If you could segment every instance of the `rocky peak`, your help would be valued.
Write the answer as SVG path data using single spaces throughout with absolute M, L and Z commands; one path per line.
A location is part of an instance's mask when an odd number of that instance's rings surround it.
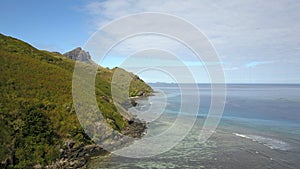
M 90 52 L 85 51 L 80 47 L 78 47 L 64 54 L 63 55 L 73 60 L 84 61 L 82 62 L 88 61 L 92 58 L 91 57 L 89 53 Z

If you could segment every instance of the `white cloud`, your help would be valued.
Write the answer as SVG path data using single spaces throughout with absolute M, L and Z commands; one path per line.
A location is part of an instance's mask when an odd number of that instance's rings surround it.
M 256 66 L 268 64 L 276 62 L 274 61 L 253 61 L 248 63 L 245 65 L 245 67 L 250 68 L 255 68 Z
M 230 67 L 228 68 L 224 68 L 224 70 L 228 71 L 239 70 L 239 68 L 237 67 Z
M 225 71 L 231 71 L 244 66 L 253 67 L 259 65 L 268 63 L 268 66 L 273 65 L 275 60 L 280 61 L 288 60 L 288 62 L 282 62 L 282 68 L 287 67 L 292 70 L 299 66 L 300 26 L 300 1 L 294 0 L 259 1 L 247 0 L 242 1 L 238 0 L 188 0 L 184 1 L 180 0 L 160 0 L 156 1 L 150 0 L 111 0 L 102 2 L 93 1 L 87 4 L 83 9 L 92 16 L 95 29 L 96 30 L 105 24 L 117 18 L 131 14 L 142 12 L 160 12 L 172 14 L 185 19 L 196 26 L 205 34 L 206 34 L 216 48 L 223 62 L 230 63 L 230 68 L 226 68 Z M 149 46 L 149 39 L 145 38 L 137 38 L 120 45 L 117 50 L 121 52 L 131 52 Z M 182 51 L 179 45 L 169 40 L 154 38 L 156 46 L 166 49 L 180 49 L 176 51 Z M 264 60 L 265 62 L 254 63 L 253 60 Z M 189 56 L 183 56 L 188 58 Z
M 279 44 L 277 40 L 291 42 L 299 41 L 299 39 L 292 34 L 299 33 L 300 27 L 300 23 L 298 22 L 300 13 L 298 9 L 300 8 L 300 2 L 296 1 L 242 1 L 238 0 L 228 1 L 216 1 L 206 0 L 202 1 L 194 0 L 189 0 L 185 1 L 179 0 L 151 1 L 153 0 L 125 0 L 121 1 L 117 0 L 108 0 L 110 1 L 96 2 L 91 2 L 86 5 L 85 9 L 91 13 L 95 17 L 96 29 L 104 25 L 103 20 L 108 21 L 131 14 L 142 12 L 161 12 L 173 14 L 186 19 L 197 26 L 206 34 L 210 37 L 213 43 L 219 46 L 222 45 L 226 45 L 226 47 L 239 47 L 255 45 L 272 44 Z

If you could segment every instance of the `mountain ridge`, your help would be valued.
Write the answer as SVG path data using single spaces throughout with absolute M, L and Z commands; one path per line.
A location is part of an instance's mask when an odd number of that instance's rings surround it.
M 91 56 L 90 56 L 89 52 L 88 52 L 84 50 L 80 47 L 78 47 L 70 51 L 63 54 L 65 56 L 73 60 L 76 60 L 84 62 L 89 62 L 91 60 Z

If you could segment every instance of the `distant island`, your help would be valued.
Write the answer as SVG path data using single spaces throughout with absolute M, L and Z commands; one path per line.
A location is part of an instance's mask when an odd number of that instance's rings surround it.
M 75 168 L 84 166 L 91 156 L 102 154 L 107 152 L 93 142 L 85 132 L 81 126 L 77 118 L 72 99 L 72 78 L 75 61 L 80 61 L 84 64 L 88 65 L 91 61 L 91 55 L 79 47 L 62 55 L 58 52 L 54 52 L 39 50 L 20 40 L 0 34 L 0 67 L 1 71 L 0 80 L 0 133 L 1 137 L 0 152 L 1 168 L 65 168 L 70 167 Z M 124 117 L 118 110 L 112 100 L 111 91 L 111 80 L 115 69 L 110 69 L 99 66 L 97 73 L 95 85 L 96 90 L 97 102 L 101 111 L 107 122 L 111 127 L 121 133 L 135 137 L 140 137 L 146 127 L 144 123 L 131 117 Z M 142 95 L 147 96 L 152 92 L 152 88 L 143 81 L 137 76 L 124 70 L 122 73 L 131 75 L 132 79 L 129 91 L 131 97 Z M 118 104 L 124 109 L 120 109 L 128 114 L 127 108 L 135 104 L 133 100 L 127 100 Z

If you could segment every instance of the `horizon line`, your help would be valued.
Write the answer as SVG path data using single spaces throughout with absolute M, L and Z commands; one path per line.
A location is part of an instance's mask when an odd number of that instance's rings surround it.
M 246 84 L 250 85 L 248 84 L 256 85 L 254 84 L 259 85 L 300 85 L 300 83 L 281 83 L 273 82 L 261 83 L 257 82 L 259 83 L 253 83 L 241 82 L 235 83 L 237 82 L 231 83 L 183 83 L 167 82 L 145 82 L 148 84 L 202 84 L 206 85 L 215 84 L 221 84 L 232 85 L 230 84 L 235 85 Z

